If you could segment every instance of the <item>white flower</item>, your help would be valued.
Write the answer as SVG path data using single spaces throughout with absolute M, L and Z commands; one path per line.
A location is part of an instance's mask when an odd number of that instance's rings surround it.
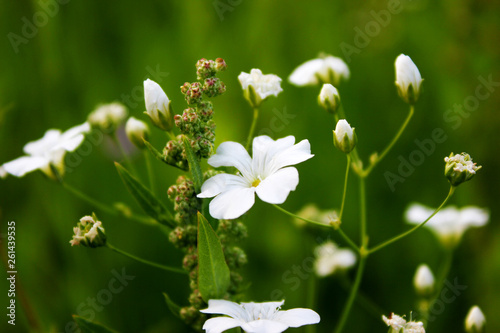
M 315 85 L 321 83 L 330 83 L 337 87 L 342 79 L 348 79 L 350 75 L 349 69 L 346 63 L 340 58 L 329 55 L 327 56 L 310 60 L 297 67 L 288 78 L 289 82 L 297 86 Z
M 106 244 L 106 239 L 105 230 L 102 225 L 102 221 L 95 221 L 92 216 L 85 216 L 80 219 L 80 221 L 73 229 L 74 234 L 70 242 L 71 246 L 75 246 L 80 245 L 93 248 L 103 246 Z
M 146 108 L 147 111 L 145 112 L 150 118 L 153 124 L 159 128 L 165 131 L 170 131 L 173 127 L 173 115 L 169 99 L 159 84 L 154 81 L 148 79 L 144 81 L 144 92 Z
M 263 75 L 261 69 L 251 69 L 250 74 L 242 72 L 238 77 L 246 98 L 253 107 L 259 107 L 262 101 L 272 95 L 276 96 L 283 90 L 280 85 L 281 83 L 281 78 L 273 74 Z
M 351 152 L 354 148 L 357 142 L 357 137 L 354 130 L 345 119 L 340 119 L 337 123 L 336 127 L 334 131 L 334 143 L 337 148 L 347 154 Z
M 465 321 L 465 326 L 467 333 L 475 333 L 484 332 L 484 328 L 486 321 L 484 314 L 482 312 L 478 306 L 473 306 L 468 313 L 468 314 Z
M 408 103 L 413 105 L 418 100 L 420 92 L 420 87 L 423 80 L 418 69 L 409 56 L 402 54 L 397 57 L 395 62 L 396 76 L 396 84 L 400 97 Z
M 473 163 L 472 159 L 468 153 L 455 154 L 451 153 L 449 156 L 444 158 L 445 164 L 445 175 L 453 186 L 457 186 L 466 181 L 470 180 L 475 175 L 478 170 L 482 168 L 481 166 L 477 166 L 477 163 Z
M 50 167 L 51 163 L 56 168 L 62 176 L 64 172 L 64 157 L 66 152 L 76 150 L 80 145 L 84 139 L 84 133 L 90 131 L 90 125 L 86 122 L 81 125 L 76 126 L 69 129 L 62 134 L 60 130 L 54 129 L 49 129 L 41 139 L 27 143 L 22 150 L 28 155 L 3 164 L 3 167 L 7 173 L 17 177 L 22 177 L 28 173 L 39 169 L 51 178 L 55 177 Z
M 320 105 L 330 113 L 335 113 L 340 105 L 340 97 L 337 89 L 332 85 L 327 83 L 322 86 L 322 88 L 318 97 L 318 101 Z
M 309 203 L 304 206 L 300 211 L 295 214 L 300 217 L 305 219 L 314 220 L 325 224 L 325 226 L 330 226 L 334 223 L 338 221 L 338 215 L 337 211 L 333 210 L 320 210 L 314 203 Z M 294 218 L 294 222 L 299 226 L 303 226 L 307 224 L 304 220 L 298 218 Z
M 392 312 L 388 319 L 386 316 L 381 316 L 386 325 L 391 327 L 391 333 L 426 333 L 422 322 L 417 322 L 411 321 L 407 322 L 404 318 L 397 315 Z
M 341 249 L 336 246 L 336 244 L 330 241 L 328 241 L 323 244 L 317 247 L 315 251 L 316 256 L 315 267 L 316 274 L 321 277 L 324 277 L 333 274 L 338 270 L 343 270 L 352 267 L 356 262 L 356 255 L 352 250 L 348 249 Z
M 309 309 L 299 308 L 283 311 L 279 310 L 285 301 L 257 303 L 252 302 L 239 304 L 224 300 L 209 300 L 207 309 L 199 311 L 203 313 L 225 315 L 229 317 L 217 317 L 209 319 L 205 322 L 203 329 L 208 333 L 220 333 L 235 327 L 241 327 L 245 332 L 258 333 L 279 333 L 284 331 L 290 327 L 299 327 L 304 325 L 317 324 L 320 320 L 320 316 L 314 311 Z
M 88 117 L 88 121 L 92 127 L 98 128 L 107 131 L 113 131 L 126 119 L 127 115 L 127 111 L 124 105 L 120 103 L 116 102 L 115 103 L 103 104 L 98 106 L 94 111 L 90 113 Z
M 462 209 L 458 209 L 454 206 L 450 206 L 441 210 L 424 225 L 430 228 L 445 245 L 456 245 L 460 240 L 464 232 L 471 227 L 480 227 L 486 225 L 489 219 L 489 214 L 488 210 L 472 206 L 463 207 Z M 406 211 L 405 216 L 408 223 L 415 224 L 419 224 L 426 220 L 434 211 L 434 209 L 413 202 Z
M 125 128 L 126 134 L 130 141 L 140 148 L 144 148 L 145 146 L 143 138 L 147 140 L 149 133 L 149 129 L 146 123 L 133 117 L 130 117 L 127 122 Z
M 208 163 L 214 167 L 226 166 L 235 167 L 240 171 L 237 175 L 225 174 L 219 174 L 209 179 L 202 185 L 201 192 L 197 197 L 204 198 L 216 197 L 211 201 L 209 208 L 210 214 L 216 219 L 233 219 L 237 218 L 249 210 L 255 202 L 255 193 L 264 201 L 273 204 L 280 204 L 285 201 L 290 191 L 294 191 L 298 184 L 299 178 L 297 169 L 289 166 L 302 162 L 314 156 L 310 152 L 310 144 L 308 140 L 303 140 L 296 145 L 293 135 L 273 141 L 269 136 L 260 136 L 253 139 L 253 159 L 241 144 L 234 142 L 224 142 L 217 149 L 216 154 L 209 158 Z
M 420 293 L 424 294 L 428 294 L 432 292 L 434 287 L 435 280 L 431 270 L 427 265 L 421 264 L 417 269 L 415 276 L 413 281 L 415 289 Z

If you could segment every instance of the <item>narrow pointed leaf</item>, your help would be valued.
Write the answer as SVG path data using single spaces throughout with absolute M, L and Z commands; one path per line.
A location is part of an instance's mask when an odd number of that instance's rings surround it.
M 202 298 L 206 303 L 210 299 L 219 299 L 223 297 L 229 286 L 230 282 L 230 272 L 225 260 L 221 244 L 215 232 L 202 214 L 198 212 L 198 262 L 199 274 L 198 278 L 199 288 Z
M 173 314 L 177 317 L 181 319 L 180 314 L 181 307 L 172 301 L 170 297 L 165 293 L 163 293 L 167 306 L 172 313 Z
M 77 324 L 80 329 L 82 333 L 117 333 L 117 332 L 106 327 L 102 325 L 88 320 L 82 317 L 73 314 L 73 318 Z
M 175 228 L 175 222 L 171 213 L 150 191 L 135 178 L 122 166 L 118 163 L 115 162 L 115 165 L 121 178 L 129 191 L 134 197 L 146 214 L 147 214 L 159 222 L 172 228 Z
M 196 193 L 200 193 L 203 180 L 203 173 L 199 162 L 193 151 L 190 142 L 184 135 L 183 140 L 184 146 L 186 153 L 187 158 L 189 165 L 190 171 L 192 175 Z

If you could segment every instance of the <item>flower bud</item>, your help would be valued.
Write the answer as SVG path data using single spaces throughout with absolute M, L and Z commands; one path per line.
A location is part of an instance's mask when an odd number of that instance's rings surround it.
M 468 314 L 465 321 L 465 328 L 467 333 L 481 333 L 485 332 L 485 325 L 486 321 L 484 315 L 478 306 L 473 306 L 468 313 Z
M 105 231 L 102 225 L 101 221 L 96 221 L 97 219 L 95 215 L 91 216 L 85 216 L 81 218 L 76 227 L 73 228 L 74 234 L 70 242 L 71 246 L 80 245 L 93 248 L 105 246 L 106 242 L 106 238 Z
M 281 82 L 281 78 L 273 74 L 264 75 L 260 69 L 252 69 L 250 74 L 242 72 L 238 77 L 244 91 L 244 96 L 253 108 L 258 108 L 263 100 L 267 99 L 271 95 L 277 96 L 283 89 L 280 87 Z
M 476 171 L 482 168 L 482 166 L 478 166 L 472 162 L 472 159 L 469 154 L 465 153 L 458 154 L 454 155 L 452 152 L 449 157 L 445 157 L 446 164 L 444 173 L 450 182 L 452 186 L 457 186 L 466 181 L 470 180 L 476 173 Z
M 170 101 L 165 93 L 159 85 L 155 82 L 149 79 L 144 81 L 144 92 L 146 108 L 146 113 L 150 118 L 153 124 L 159 128 L 165 131 L 170 131 L 173 127 L 173 113 L 171 108 Z
M 435 280 L 431 270 L 427 265 L 423 264 L 418 267 L 413 281 L 416 291 L 423 296 L 431 296 L 434 289 Z
M 340 105 L 340 97 L 337 89 L 333 85 L 329 84 L 324 84 L 322 88 L 318 97 L 318 101 L 320 105 L 327 111 L 333 114 L 336 112 Z
M 336 128 L 333 132 L 334 136 L 334 144 L 338 149 L 347 154 L 351 152 L 354 148 L 357 142 L 357 137 L 354 128 L 351 127 L 345 119 L 342 119 L 337 122 Z
M 419 97 L 420 91 L 420 87 L 423 80 L 418 69 L 409 56 L 402 54 L 397 57 L 395 62 L 396 76 L 396 84 L 399 96 L 407 103 L 412 105 L 416 103 Z
M 114 132 L 119 125 L 126 119 L 127 115 L 127 111 L 124 105 L 120 103 L 116 102 L 115 103 L 105 104 L 101 105 L 88 116 L 88 123 L 94 128 L 98 128 L 106 132 Z
M 142 149 L 145 147 L 144 141 L 143 139 L 147 140 L 149 135 L 149 129 L 146 123 L 131 116 L 126 123 L 125 129 L 127 136 L 131 142 L 139 148 Z

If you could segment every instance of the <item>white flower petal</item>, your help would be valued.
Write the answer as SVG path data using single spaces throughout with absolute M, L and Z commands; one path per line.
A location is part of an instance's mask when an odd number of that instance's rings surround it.
M 41 139 L 34 141 L 29 142 L 24 146 L 23 150 L 26 154 L 33 155 L 38 155 L 38 156 L 42 155 L 49 150 L 59 142 L 61 135 L 61 131 L 54 129 L 49 129 L 44 135 Z
M 233 318 L 240 319 L 247 319 L 248 317 L 244 308 L 237 303 L 225 300 L 211 299 L 208 303 L 208 308 L 206 309 L 200 310 L 200 312 L 208 314 L 218 314 L 227 315 Z
M 315 156 L 311 153 L 310 142 L 306 139 L 294 145 L 275 155 L 272 162 L 272 166 L 275 170 L 283 167 L 297 164 L 307 160 Z
M 271 204 L 280 204 L 284 202 L 289 194 L 289 192 L 295 190 L 299 180 L 298 172 L 296 168 L 292 167 L 288 167 L 279 170 L 266 178 L 256 187 L 256 192 L 260 199 Z
M 207 333 L 221 333 L 229 329 L 241 326 L 242 322 L 238 320 L 232 318 L 226 317 L 215 317 L 217 318 L 213 318 L 209 319 L 204 323 L 203 328 L 206 332 Z
M 416 224 L 422 223 L 426 219 L 433 213 L 433 210 L 425 206 L 416 203 L 412 203 L 408 208 L 405 213 L 405 218 L 409 223 Z
M 489 214 L 488 210 L 483 209 L 475 207 L 463 207 L 460 212 L 460 219 L 461 223 L 467 226 L 477 226 L 475 227 L 483 226 L 488 223 L 489 218 Z
M 290 327 L 299 327 L 304 325 L 315 324 L 320 323 L 320 316 L 314 311 L 309 309 L 299 308 L 288 310 L 278 312 L 274 319 L 280 322 L 282 322 Z
M 251 175 L 251 170 L 252 160 L 248 153 L 242 145 L 238 143 L 229 141 L 230 142 L 224 142 L 218 147 L 215 155 L 211 156 L 208 160 L 208 164 L 214 167 L 229 166 L 235 167 L 242 173 L 245 178 Z
M 210 202 L 209 209 L 211 216 L 218 219 L 234 219 L 239 217 L 248 211 L 253 205 L 255 201 L 255 188 L 248 188 L 238 187 L 221 193 Z
M 44 168 L 48 166 L 50 162 L 49 160 L 43 157 L 37 156 L 24 156 L 9 162 L 3 164 L 5 171 L 14 176 L 19 177 L 23 177 L 27 173 L 31 172 L 38 169 Z
M 243 177 L 235 175 L 227 174 L 217 174 L 204 182 L 201 189 L 201 193 L 197 195 L 200 198 L 208 198 L 216 196 L 222 192 L 236 188 L 247 188 L 251 186 Z
M 4 167 L 2 166 L 4 165 L 0 165 L 0 178 L 6 178 L 8 174 Z
M 241 327 L 246 333 L 280 333 L 286 330 L 289 326 L 283 323 L 271 320 L 261 319 L 262 320 L 257 320 L 242 324 Z
M 313 59 L 308 61 L 307 61 L 296 68 L 291 74 L 288 79 L 290 83 L 294 85 L 299 86 L 313 85 L 318 84 L 318 79 L 316 75 L 322 68 L 324 63 L 323 59 Z

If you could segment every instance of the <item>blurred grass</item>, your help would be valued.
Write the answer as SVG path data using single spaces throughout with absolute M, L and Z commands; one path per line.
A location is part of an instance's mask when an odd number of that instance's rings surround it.
M 220 18 L 211 1 L 88 2 L 70 1 L 59 9 L 16 54 L 7 36 L 10 32 L 22 36 L 23 17 L 32 22 L 34 14 L 41 11 L 41 1 L 1 1 L 0 30 L 4 37 L 0 45 L 0 163 L 19 157 L 26 142 L 40 138 L 48 128 L 66 129 L 85 120 L 88 113 L 98 104 L 115 100 L 127 103 L 130 114 L 143 119 L 142 82 L 154 69 L 163 73 L 161 84 L 179 114 L 185 106 L 179 87 L 183 82 L 195 80 L 194 63 L 200 58 L 224 58 L 230 67 L 221 75 L 228 92 L 214 100 L 217 126 L 217 144 L 227 140 L 244 141 L 251 119 L 251 110 L 242 97 L 236 75 L 255 67 L 282 77 L 284 92 L 277 98 L 264 102 L 257 130 L 269 127 L 275 108 L 295 116 L 274 138 L 293 135 L 299 140 L 309 138 L 315 158 L 298 166 L 301 179 L 298 189 L 290 195 L 284 206 L 295 212 L 311 201 L 323 208 L 335 208 L 340 204 L 345 157 L 334 149 L 330 138 L 334 120 L 315 104 L 319 87 L 298 89 L 285 80 L 294 67 L 324 51 L 342 57 L 341 42 L 354 45 L 355 27 L 362 29 L 373 19 L 371 12 L 387 9 L 387 1 L 320 1 L 316 2 L 242 1 Z M 443 120 L 443 114 L 475 93 L 479 75 L 500 81 L 498 32 L 500 23 L 498 5 L 488 1 L 415 1 L 401 3 L 403 9 L 350 61 L 351 79 L 340 88 L 344 108 L 359 137 L 358 149 L 366 161 L 368 155 L 384 147 L 407 114 L 406 105 L 398 99 L 394 83 L 393 61 L 400 52 L 410 55 L 424 76 L 424 90 L 409 128 L 387 158 L 376 169 L 368 182 L 369 234 L 373 245 L 405 229 L 401 216 L 407 204 L 415 200 L 434 207 L 445 197 L 448 184 L 442 175 L 443 157 L 452 152 L 468 151 L 484 169 L 471 182 L 462 185 L 451 202 L 460 206 L 472 204 L 491 208 L 492 216 L 489 226 L 468 232 L 457 252 L 450 277 L 457 277 L 469 288 L 430 325 L 429 332 L 462 332 L 463 318 L 471 305 L 478 304 L 487 317 L 489 332 L 500 331 L 500 317 L 493 315 L 500 306 L 498 280 L 500 276 L 498 209 L 498 139 L 500 95 L 496 89 L 456 130 Z M 185 303 L 188 285 L 183 277 L 146 267 L 101 249 L 70 248 L 68 242 L 77 219 L 93 210 L 38 174 L 31 174 L 21 179 L 8 178 L 0 181 L 0 216 L 4 233 L 7 221 L 16 220 L 18 274 L 45 331 L 62 332 L 80 304 L 107 287 L 113 269 L 123 269 L 137 277 L 101 311 L 95 311 L 95 319 L 122 332 L 189 332 L 167 310 L 161 292 L 167 291 L 176 302 Z M 293 269 L 311 255 L 303 244 L 305 238 L 339 239 L 335 233 L 308 235 L 269 205 L 258 202 L 245 219 L 251 236 L 241 244 L 248 254 L 249 264 L 244 270 L 246 280 L 252 282 L 246 300 L 267 301 L 275 289 L 283 291 L 287 308 L 305 306 L 307 285 Z M 443 254 L 432 235 L 424 230 L 371 257 L 361 289 L 387 311 L 410 314 L 415 301 L 411 283 L 415 267 L 424 261 L 437 271 Z M 140 210 L 124 190 L 112 163 L 114 156 L 108 144 L 97 145 L 66 180 L 103 202 L 123 201 Z M 182 257 L 159 230 L 101 214 L 111 242 L 125 250 L 162 263 L 178 265 Z M 437 126 L 449 137 L 392 193 L 384 178 L 384 171 L 397 172 L 400 155 L 407 159 L 416 147 L 414 139 L 425 140 Z M 319 333 L 333 330 L 347 295 L 332 278 L 321 280 L 318 312 L 322 317 Z M 358 235 L 357 184 L 353 176 L 349 185 L 344 228 L 356 240 Z M 348 328 L 351 332 L 384 331 L 383 322 L 355 306 Z M 166 201 L 166 189 L 177 178 L 178 171 L 154 163 L 162 199 Z M 18 307 L 18 332 L 27 331 L 25 316 Z M 152 141 L 158 148 L 166 141 L 162 134 L 154 131 Z M 6 305 L 6 283 L 2 281 L 0 291 Z M 12 330 L 2 319 L 0 331 Z M 142 166 L 140 155 L 135 160 Z

